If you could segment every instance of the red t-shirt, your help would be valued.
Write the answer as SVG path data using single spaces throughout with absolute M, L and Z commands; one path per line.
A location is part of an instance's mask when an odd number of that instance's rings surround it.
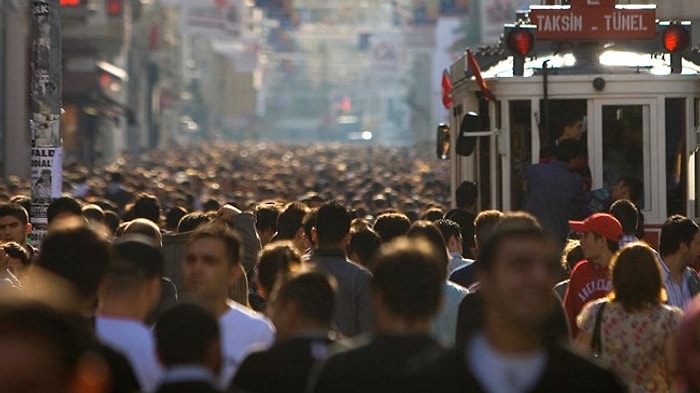
M 576 323 L 576 318 L 582 309 L 584 305 L 590 301 L 601 298 L 609 294 L 612 289 L 612 284 L 610 280 L 610 273 L 608 267 L 603 267 L 587 260 L 582 260 L 576 264 L 571 274 L 570 281 L 564 299 L 564 305 L 571 330 L 572 337 L 576 337 L 579 330 Z

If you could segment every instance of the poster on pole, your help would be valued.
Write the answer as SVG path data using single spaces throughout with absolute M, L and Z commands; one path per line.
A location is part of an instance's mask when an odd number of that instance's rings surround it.
M 35 147 L 31 149 L 32 169 L 31 177 L 32 181 L 31 186 L 32 201 L 38 204 L 49 204 L 54 196 L 57 197 L 61 195 L 62 189 L 62 147 Z

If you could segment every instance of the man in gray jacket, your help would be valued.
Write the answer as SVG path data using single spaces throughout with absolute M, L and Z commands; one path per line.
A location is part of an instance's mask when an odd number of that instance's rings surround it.
M 334 277 L 338 284 L 338 290 L 336 300 L 336 307 L 333 321 L 336 329 L 345 336 L 352 337 L 369 331 L 371 319 L 369 285 L 372 274 L 367 270 L 347 259 L 345 250 L 349 241 L 351 217 L 346 207 L 340 203 L 332 201 L 321 206 L 318 211 L 316 225 L 312 233 L 315 238 L 317 247 L 309 261 L 304 262 L 310 267 L 330 275 Z

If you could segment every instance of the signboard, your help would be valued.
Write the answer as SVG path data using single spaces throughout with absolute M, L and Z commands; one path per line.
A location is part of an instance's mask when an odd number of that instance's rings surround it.
M 531 6 L 530 11 L 530 23 L 537 26 L 536 35 L 537 40 L 587 40 L 610 39 L 622 40 L 651 39 L 656 38 L 656 17 L 655 6 L 617 6 L 607 1 L 597 0 L 585 0 L 574 3 L 570 6 L 552 7 L 543 7 Z

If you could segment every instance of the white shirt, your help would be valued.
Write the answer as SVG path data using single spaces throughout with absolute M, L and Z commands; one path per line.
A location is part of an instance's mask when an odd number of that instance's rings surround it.
M 155 391 L 162 377 L 163 369 L 157 358 L 155 343 L 152 333 L 143 322 L 133 319 L 100 315 L 96 317 L 95 322 L 96 334 L 101 342 L 122 353 L 129 361 L 143 391 L 147 393 Z
M 466 354 L 469 367 L 483 388 L 489 393 L 525 393 L 534 387 L 544 371 L 547 358 L 546 353 L 542 350 L 522 355 L 505 355 L 494 350 L 482 334 L 477 334 L 473 338 Z
M 457 284 L 447 281 L 443 285 L 443 300 L 441 308 L 436 316 L 432 320 L 430 335 L 446 348 L 450 348 L 454 346 L 456 337 L 457 320 L 458 316 L 459 306 L 462 300 L 469 292 L 469 290 Z
M 255 350 L 263 350 L 271 346 L 274 340 L 275 330 L 271 322 L 262 315 L 230 300 L 229 304 L 230 310 L 219 318 L 222 352 L 222 366 L 219 378 L 220 389 L 227 390 L 238 368 L 247 354 Z
M 450 251 L 450 259 L 448 263 L 447 270 L 448 277 L 457 269 L 463 266 L 469 265 L 475 261 L 471 259 L 463 258 L 461 254 L 457 252 Z

